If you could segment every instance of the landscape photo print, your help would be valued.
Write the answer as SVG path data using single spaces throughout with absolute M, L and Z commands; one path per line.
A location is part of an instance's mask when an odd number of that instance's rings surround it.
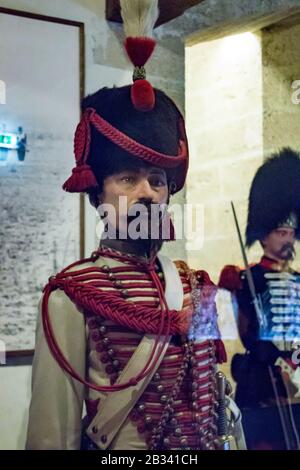
M 83 86 L 82 55 L 82 24 L 77 23 L 0 9 L 1 68 L 0 73 L 3 95 L 0 104 L 0 198 L 1 202 L 0 249 L 0 341 L 10 355 L 31 351 L 34 347 L 34 339 L 38 306 L 43 287 L 50 276 L 78 258 L 82 253 L 82 232 L 83 206 L 78 195 L 72 195 L 62 191 L 62 184 L 69 175 L 74 162 L 73 151 L 73 134 L 80 117 L 80 101 Z

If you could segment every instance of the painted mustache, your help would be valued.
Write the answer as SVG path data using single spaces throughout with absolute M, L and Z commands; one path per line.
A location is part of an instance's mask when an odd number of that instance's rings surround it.
M 286 252 L 291 256 L 289 257 L 294 257 L 295 255 L 295 249 L 293 245 L 289 243 L 288 243 L 284 245 L 283 246 L 280 251 L 281 255 L 282 254 Z
M 138 203 L 130 207 L 128 212 L 127 217 L 128 222 L 130 222 L 139 217 L 139 218 L 151 220 L 151 216 L 155 218 L 156 220 L 157 216 L 161 219 L 164 208 L 152 203 Z M 153 205 L 154 207 L 155 210 L 153 210 Z

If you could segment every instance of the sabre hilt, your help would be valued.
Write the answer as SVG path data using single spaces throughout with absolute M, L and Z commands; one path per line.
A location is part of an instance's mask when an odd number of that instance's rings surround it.
M 217 372 L 216 377 L 217 393 L 218 399 L 217 397 L 218 407 L 218 419 L 217 421 L 218 435 L 221 436 L 227 435 L 228 427 L 227 423 L 226 406 L 226 397 L 225 393 L 226 385 L 226 379 L 225 375 L 221 372 Z
M 218 408 L 217 412 L 218 416 L 217 423 L 217 429 L 218 437 L 216 442 L 218 449 L 223 450 L 231 450 L 231 443 L 233 439 L 233 436 L 229 435 L 228 428 L 228 420 L 226 408 L 227 408 L 227 402 L 226 391 L 228 387 L 228 383 L 226 378 L 224 374 L 219 371 L 216 375 L 217 397 Z

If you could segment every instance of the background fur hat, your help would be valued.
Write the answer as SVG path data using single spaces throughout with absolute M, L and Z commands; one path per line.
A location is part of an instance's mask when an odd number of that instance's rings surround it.
M 257 240 L 262 240 L 273 230 L 286 221 L 293 211 L 300 222 L 300 154 L 290 148 L 284 148 L 278 153 L 274 154 L 264 162 L 264 163 L 257 171 L 252 182 L 249 197 L 248 214 L 248 218 L 246 230 L 246 246 L 249 247 Z M 296 238 L 300 238 L 299 223 L 296 232 Z

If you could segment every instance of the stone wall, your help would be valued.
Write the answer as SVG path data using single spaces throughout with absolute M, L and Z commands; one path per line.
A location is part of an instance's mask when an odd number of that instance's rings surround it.
M 247 31 L 257 31 L 265 27 L 278 22 L 285 18 L 300 12 L 300 0 L 207 0 L 194 7 L 186 11 L 184 15 L 168 23 L 173 30 L 176 25 L 176 30 L 178 35 L 187 39 L 192 45 L 200 41 L 209 40 L 218 38 Z
M 291 85 L 300 79 L 300 17 L 299 23 L 294 25 L 279 25 L 263 30 L 262 38 L 263 94 L 264 116 L 263 127 L 264 152 L 266 156 L 284 146 L 290 146 L 300 151 L 300 104 L 292 101 L 294 90 Z M 300 82 L 297 87 L 300 88 Z
M 199 250 L 187 253 L 188 260 L 195 267 L 207 269 L 215 282 L 224 264 L 241 264 L 242 260 L 232 215 L 230 201 L 234 202 L 242 230 L 244 232 L 249 187 L 257 166 L 262 162 L 263 154 L 261 40 L 261 33 L 244 33 L 244 34 L 201 43 L 186 48 L 186 114 L 188 135 L 190 140 L 191 158 L 191 166 L 187 184 L 187 202 L 192 203 L 196 201 L 204 204 L 204 244 Z

